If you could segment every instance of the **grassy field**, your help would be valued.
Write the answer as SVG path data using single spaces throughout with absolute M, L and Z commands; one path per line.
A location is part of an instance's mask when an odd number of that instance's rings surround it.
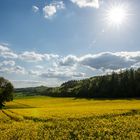
M 53 139 L 51 140 L 64 139 L 64 140 L 71 139 L 79 140 L 83 139 L 87 140 L 88 139 L 123 139 L 140 140 L 140 100 L 91 100 L 85 99 L 63 98 L 55 98 L 43 97 L 39 96 L 37 97 L 27 97 L 16 99 L 12 102 L 6 103 L 6 109 L 0 110 L 0 140 L 30 140 L 28 139 L 34 140 Z

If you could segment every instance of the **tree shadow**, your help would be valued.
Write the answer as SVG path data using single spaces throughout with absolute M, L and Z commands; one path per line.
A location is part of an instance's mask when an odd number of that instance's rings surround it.
M 74 97 L 73 100 L 83 99 L 92 100 L 98 100 L 99 102 L 99 100 L 103 101 L 108 100 L 112 101 L 113 100 L 131 100 L 129 101 L 136 100 L 140 100 L 140 98 L 135 97 L 133 98 L 99 98 L 101 97 L 97 98 L 99 97 L 94 98 L 93 96 L 93 98 L 81 97 Z

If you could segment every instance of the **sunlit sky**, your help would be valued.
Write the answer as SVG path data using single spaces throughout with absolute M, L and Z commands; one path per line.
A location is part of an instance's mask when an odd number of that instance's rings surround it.
M 62 0 L 0 0 L 0 75 L 11 81 L 15 87 L 29 87 L 42 85 L 49 86 L 57 86 L 66 81 L 76 79 L 78 80 L 97 75 L 99 75 L 128 68 L 138 68 L 140 65 L 140 0 Z

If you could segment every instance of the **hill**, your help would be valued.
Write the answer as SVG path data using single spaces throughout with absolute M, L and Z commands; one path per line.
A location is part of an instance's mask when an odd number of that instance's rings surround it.
M 21 93 L 24 95 L 42 95 L 56 97 L 67 97 L 86 98 L 133 98 L 140 97 L 140 69 L 134 70 L 135 69 L 131 69 L 129 70 L 122 71 L 118 73 L 113 72 L 113 73 L 109 75 L 105 75 L 93 77 L 82 80 L 76 81 L 78 80 L 74 80 L 63 83 L 60 87 L 53 87 L 55 88 L 50 87 L 46 87 L 42 86 L 38 87 L 25 88 L 17 89 L 15 91 L 18 96 L 20 92 Z

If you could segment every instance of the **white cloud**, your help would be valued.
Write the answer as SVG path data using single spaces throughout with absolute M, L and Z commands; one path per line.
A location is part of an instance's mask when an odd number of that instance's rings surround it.
M 51 3 L 50 4 L 45 6 L 43 9 L 44 16 L 46 19 L 50 18 L 55 15 L 57 11 L 65 8 L 65 6 L 63 2 L 64 1 L 57 1 L 59 2 L 55 1 Z
M 10 50 L 7 46 L 1 45 L 0 46 L 0 52 L 10 51 Z
M 5 58 L 11 58 L 11 59 L 19 57 L 18 56 L 18 55 L 10 51 L 8 52 L 2 52 L 1 55 L 2 56 Z
M 21 55 L 20 53 L 19 57 L 22 61 L 23 60 L 30 62 L 34 62 L 43 61 L 44 56 L 45 55 L 41 54 L 38 53 L 25 51 L 25 53 L 24 51 Z
M 38 62 L 47 60 L 50 63 L 54 66 L 55 64 L 56 68 L 59 63 L 59 66 L 72 66 L 78 64 L 84 65 L 93 68 L 98 69 L 102 68 L 107 69 L 119 69 L 128 68 L 137 63 L 140 62 L 140 51 L 132 52 L 118 52 L 114 53 L 110 52 L 104 52 L 96 54 L 89 54 L 79 57 L 78 57 L 74 55 L 69 55 L 65 57 L 60 57 L 59 55 L 55 54 L 51 54 L 43 53 L 45 54 L 39 53 L 26 51 L 18 55 L 11 50 L 6 46 L 4 46 L 0 45 L 0 56 L 7 59 L 8 58 L 18 58 L 21 60 L 28 62 Z M 14 65 L 15 62 L 11 61 L 8 60 L 8 62 L 4 62 L 6 65 L 6 63 L 9 64 Z
M 77 5 L 81 8 L 88 7 L 99 8 L 99 0 L 72 0 L 70 1 Z
M 53 54 L 44 54 L 44 58 L 47 60 L 58 59 L 59 57 L 59 55 Z
M 120 69 L 129 68 L 139 62 L 140 62 L 140 52 L 138 51 L 136 52 L 119 52 L 115 53 L 109 52 L 105 52 L 97 54 L 91 54 L 85 55 L 81 57 L 71 56 L 67 56 L 62 59 L 59 63 L 59 65 L 64 66 L 69 66 L 77 64 L 79 64 L 95 69 L 108 69 L 115 70 Z
M 33 13 L 34 11 L 35 13 L 39 11 L 39 8 L 38 7 L 34 5 L 35 6 L 32 6 Z
M 65 57 L 60 61 L 60 63 L 59 64 L 63 66 L 65 66 L 70 65 L 68 66 L 73 65 L 78 61 L 78 58 L 75 56 L 73 55 L 69 55 Z
M 46 18 L 48 18 L 52 16 L 56 13 L 56 7 L 51 5 L 49 6 L 45 6 L 43 9 L 45 19 Z
M 17 65 L 18 66 L 0 66 L 0 73 L 7 73 L 12 74 L 10 73 L 21 74 L 25 74 L 26 73 L 25 68 L 22 67 Z
M 140 61 L 140 51 L 135 51 L 137 52 L 119 52 L 115 54 L 119 56 L 126 57 L 124 58 L 131 60 L 129 59 L 136 61 Z
M 15 66 L 15 61 L 11 60 L 7 60 L 3 61 L 0 65 L 0 66 L 4 66 L 2 65 L 7 66 Z
M 120 55 L 117 56 L 115 53 L 107 52 L 103 52 L 105 53 L 101 53 L 96 55 L 87 55 L 81 58 L 79 61 L 80 64 L 89 66 L 96 69 L 113 69 L 113 70 L 125 68 L 128 68 L 135 62 L 129 59 L 126 59 L 126 57 L 123 57 Z
M 10 59 L 15 58 L 19 57 L 16 55 L 18 54 L 16 54 L 10 50 L 7 46 L 3 45 L 0 45 L 0 57 L 7 58 L 12 58 Z
M 26 51 L 21 54 L 19 56 L 20 59 L 28 62 L 37 62 L 47 60 L 47 61 L 50 60 L 58 59 L 59 57 L 59 55 L 51 54 L 46 54 L 48 53 L 43 54 L 34 52 L 33 51 L 29 52 L 30 51 Z
M 127 68 L 136 68 L 140 67 L 140 51 L 132 52 L 114 52 L 116 53 L 108 52 L 104 52 L 96 54 L 87 54 L 79 57 L 75 55 L 68 55 L 63 57 L 56 54 L 48 53 L 40 53 L 32 51 L 27 51 L 19 53 L 21 54 L 13 53 L 13 52 L 9 47 L 4 45 L 0 45 L 0 55 L 1 59 L 0 68 L 0 73 L 3 75 L 9 74 L 20 75 L 22 78 L 27 76 L 31 78 L 32 79 L 44 80 L 50 81 L 46 84 L 54 83 L 50 85 L 56 84 L 55 85 L 68 80 L 77 79 L 81 79 L 89 77 L 95 75 L 97 75 L 109 72 L 123 70 Z M 27 62 L 39 62 L 37 63 L 33 63 L 29 66 L 28 64 L 26 65 Z M 14 61 L 10 58 L 17 58 Z M 26 67 L 26 70 L 23 66 L 22 68 L 23 63 Z M 6 55 L 9 54 L 13 54 L 13 56 L 11 55 Z

